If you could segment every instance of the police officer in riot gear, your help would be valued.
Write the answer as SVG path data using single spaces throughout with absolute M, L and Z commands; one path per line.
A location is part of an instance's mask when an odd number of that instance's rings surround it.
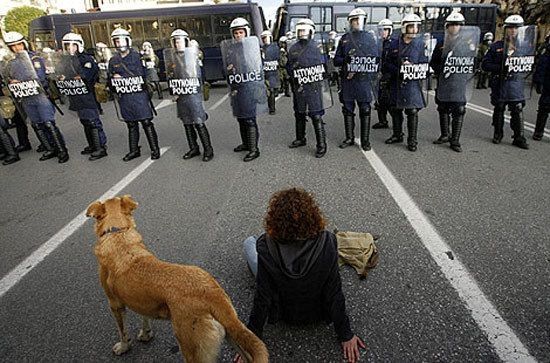
M 391 96 L 390 91 L 389 74 L 383 72 L 378 84 L 378 97 L 375 103 L 375 109 L 377 110 L 378 120 L 379 121 L 372 126 L 373 129 L 385 129 L 389 127 L 387 117 L 389 110 Z M 386 58 L 386 54 L 389 48 L 390 41 L 393 30 L 393 22 L 389 19 L 383 19 L 378 23 L 378 27 L 382 41 L 382 54 L 381 56 L 382 60 Z
M 143 64 L 146 69 L 147 79 L 148 84 L 153 86 L 157 91 L 159 99 L 163 99 L 162 89 L 160 84 L 160 80 L 158 74 L 159 60 L 155 53 L 153 48 L 150 42 L 147 41 L 142 44 L 142 49 L 141 51 Z
M 97 79 L 99 69 L 95 61 L 92 56 L 84 52 L 84 42 L 81 35 L 73 33 L 66 33 L 62 39 L 63 53 L 57 63 L 55 72 L 57 76 L 56 84 L 61 93 L 69 97 L 69 109 L 77 112 L 80 121 L 83 127 L 88 145 L 80 153 L 84 155 L 90 154 L 89 160 L 96 160 L 107 156 L 106 147 L 106 138 L 100 118 L 94 91 L 94 86 Z
M 489 49 L 489 48 L 493 41 L 494 36 L 492 32 L 488 32 L 484 34 L 483 41 L 479 46 L 478 50 L 477 59 L 478 64 L 481 64 L 483 58 Z M 476 87 L 476 89 L 486 89 L 487 87 L 488 72 L 484 71 L 479 67 L 478 73 L 478 77 Z
M 324 114 L 323 91 L 331 92 L 326 83 L 326 68 L 325 59 L 314 39 L 315 25 L 310 19 L 300 19 L 296 25 L 296 34 L 297 42 L 290 47 L 287 69 L 291 77 L 292 83 L 296 138 L 289 146 L 290 149 L 306 145 L 305 133 L 306 129 L 306 114 L 312 119 L 317 143 L 315 157 L 319 158 L 324 156 L 327 150 L 325 129 L 322 118 Z
M 267 111 L 267 99 L 262 67 L 262 62 L 258 37 L 251 37 L 250 26 L 247 20 L 243 18 L 236 18 L 230 23 L 231 40 L 226 40 L 221 43 L 221 49 L 227 78 L 230 89 L 231 103 L 233 114 L 238 120 L 242 143 L 235 148 L 234 152 L 248 151 L 243 160 L 248 163 L 261 155 L 258 147 L 259 131 L 256 117 L 258 113 Z
M 462 152 L 459 140 L 464 118 L 466 111 L 466 104 L 472 92 L 472 83 L 475 73 L 474 68 L 478 42 L 480 35 L 478 27 L 464 27 L 465 19 L 463 15 L 457 12 L 453 12 L 445 20 L 445 34 L 444 41 L 439 43 L 436 47 L 431 60 L 430 65 L 434 71 L 438 81 L 435 100 L 438 106 L 441 135 L 433 144 L 443 144 L 449 142 L 451 149 L 457 152 Z M 449 128 L 452 119 L 452 135 L 449 139 Z
M 276 112 L 275 108 L 277 92 L 280 87 L 280 81 L 278 69 L 281 55 L 280 54 L 280 49 L 277 44 L 273 43 L 273 37 L 270 31 L 267 30 L 261 33 L 261 38 L 263 43 L 262 47 L 262 51 L 264 75 L 266 81 L 266 85 L 268 96 L 268 100 L 269 114 L 272 115 Z
M 127 125 L 129 133 L 129 153 L 124 156 L 123 160 L 128 161 L 141 156 L 139 141 L 140 134 L 138 123 L 141 123 L 149 144 L 151 152 L 151 159 L 158 159 L 160 155 L 157 134 L 152 121 L 153 117 L 152 103 L 149 97 L 146 86 L 146 70 L 141 61 L 140 54 L 131 47 L 132 43 L 129 32 L 121 28 L 116 28 L 111 35 L 111 41 L 117 51 L 109 61 L 108 71 L 109 83 L 119 105 L 120 109 L 120 116 Z
M 183 159 L 187 160 L 200 155 L 199 146 L 197 142 L 197 133 L 204 148 L 203 161 L 210 161 L 214 155 L 209 133 L 205 123 L 208 117 L 203 104 L 203 93 L 202 91 L 203 81 L 201 73 L 200 52 L 199 48 L 193 44 L 189 38 L 188 33 L 181 29 L 177 29 L 172 32 L 170 39 L 172 48 L 164 49 L 164 58 L 170 93 L 177 97 L 177 116 L 182 120 L 189 147 L 189 151 L 183 155 Z
M 280 93 L 284 93 L 284 97 L 290 97 L 290 78 L 287 71 L 286 67 L 288 60 L 288 48 L 287 46 L 288 40 L 286 36 L 281 36 L 279 39 L 280 52 L 279 69 L 279 74 L 281 86 Z
M 415 14 L 408 14 L 402 19 L 401 28 L 402 33 L 399 38 L 391 40 L 386 58 L 383 62 L 384 73 L 390 74 L 390 86 L 392 95 L 390 112 L 392 116 L 393 135 L 385 141 L 386 144 L 403 143 L 403 135 L 402 128 L 404 119 L 403 112 L 406 114 L 408 134 L 407 143 L 407 149 L 415 153 L 417 146 L 418 111 L 426 106 L 426 102 L 422 84 L 428 75 L 429 64 L 426 54 L 426 47 L 423 37 L 418 35 L 421 18 Z
M 15 32 L 7 32 L 4 37 L 4 42 L 15 55 L 14 59 L 10 60 L 4 71 L 5 80 L 15 101 L 20 103 L 24 111 L 31 121 L 33 127 L 45 151 L 39 160 L 42 161 L 57 157 L 60 164 L 69 161 L 69 155 L 61 132 L 55 122 L 55 107 L 47 95 L 48 83 L 46 76 L 44 59 L 38 56 L 33 52 L 28 50 L 28 45 L 22 34 Z
M 533 140 L 538 141 L 542 140 L 546 124 L 550 111 L 550 31 L 546 36 L 541 53 L 540 52 L 536 70 L 533 78 L 536 88 L 537 93 L 541 94 L 539 99 L 537 117 L 535 128 L 533 135 Z
M 344 117 L 345 139 L 338 147 L 345 148 L 355 144 L 354 130 L 355 126 L 355 102 L 359 109 L 361 147 L 365 152 L 371 149 L 369 138 L 371 115 L 371 104 L 376 87 L 377 76 L 380 63 L 380 51 L 378 43 L 372 34 L 364 30 L 367 15 L 364 10 L 358 8 L 351 11 L 348 16 L 350 31 L 342 36 L 338 44 L 334 58 L 334 65 L 341 68 L 341 82 L 340 99 L 342 103 L 342 112 Z
M 506 105 L 511 113 L 510 124 L 513 134 L 513 145 L 523 149 L 529 148 L 524 135 L 524 125 L 522 109 L 525 105 L 524 84 L 525 80 L 523 74 L 528 74 L 530 70 L 529 60 L 534 58 L 534 48 L 533 39 L 523 40 L 518 37 L 520 28 L 525 24 L 522 17 L 518 15 L 511 15 L 504 20 L 504 39 L 493 43 L 484 57 L 482 64 L 483 69 L 491 73 L 490 83 L 491 91 L 491 102 L 494 107 L 493 118 L 494 135 L 492 142 L 499 145 L 503 137 L 504 115 Z

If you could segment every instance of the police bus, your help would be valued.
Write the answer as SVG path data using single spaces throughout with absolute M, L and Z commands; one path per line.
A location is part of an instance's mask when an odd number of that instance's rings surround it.
M 37 51 L 47 46 L 53 49 L 60 48 L 63 35 L 71 31 L 82 35 L 85 42 L 86 47 L 93 48 L 97 42 L 102 42 L 110 46 L 110 33 L 117 28 L 124 28 L 131 33 L 133 45 L 139 47 L 147 40 L 151 43 L 161 62 L 161 76 L 163 76 L 163 64 L 162 49 L 170 45 L 170 34 L 177 28 L 183 29 L 188 32 L 191 38 L 197 40 L 204 55 L 203 63 L 206 80 L 211 81 L 223 80 L 221 52 L 219 46 L 222 40 L 230 38 L 229 24 L 236 17 L 243 17 L 249 21 L 252 34 L 260 34 L 266 27 L 262 8 L 255 3 L 248 3 L 206 4 L 121 11 L 97 12 L 73 14 L 56 14 L 39 17 L 31 22 L 29 28 L 29 39 Z
M 497 13 L 497 5 L 493 4 L 434 3 L 428 2 L 424 3 L 416 1 L 394 1 L 384 2 L 380 1 L 356 2 L 292 2 L 285 0 L 284 4 L 279 7 L 277 11 L 273 32 L 276 39 L 284 35 L 289 31 L 294 31 L 295 25 L 299 19 L 306 18 L 313 20 L 316 26 L 316 32 L 326 33 L 333 30 L 341 34 L 348 31 L 347 15 L 355 8 L 362 8 L 367 14 L 367 24 L 375 25 L 382 19 L 390 19 L 394 24 L 394 29 L 399 30 L 401 20 L 407 13 L 414 13 L 420 16 L 423 21 L 423 30 L 435 36 L 443 34 L 445 19 L 453 11 L 460 11 L 465 18 L 467 25 L 474 25 L 479 27 L 482 35 L 488 32 L 495 32 Z

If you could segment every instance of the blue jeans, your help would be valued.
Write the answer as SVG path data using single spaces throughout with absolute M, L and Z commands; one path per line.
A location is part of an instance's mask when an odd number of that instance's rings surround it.
M 245 257 L 247 261 L 249 267 L 252 273 L 255 277 L 257 276 L 258 264 L 258 257 L 256 247 L 256 243 L 257 237 L 251 236 L 244 240 L 243 244 Z

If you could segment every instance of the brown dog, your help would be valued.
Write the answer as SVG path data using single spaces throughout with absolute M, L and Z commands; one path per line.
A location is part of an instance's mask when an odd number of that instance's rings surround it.
M 174 332 L 186 363 L 215 362 L 219 353 L 221 343 L 226 333 L 241 355 L 251 362 L 268 362 L 268 353 L 264 343 L 251 332 L 239 319 L 227 294 L 209 273 L 195 266 L 187 266 L 170 263 L 159 260 L 145 247 L 141 235 L 137 232 L 132 212 L 138 205 L 129 195 L 110 199 L 102 203 L 98 201 L 91 204 L 85 214 L 96 219 L 95 229 L 98 239 L 94 249 L 99 265 L 99 277 L 118 327 L 120 341 L 113 346 L 113 352 L 118 355 L 127 351 L 131 345 L 124 323 L 124 316 L 126 307 L 143 316 L 143 325 L 137 338 L 141 341 L 148 341 L 153 337 L 149 322 L 150 318 L 171 320 Z

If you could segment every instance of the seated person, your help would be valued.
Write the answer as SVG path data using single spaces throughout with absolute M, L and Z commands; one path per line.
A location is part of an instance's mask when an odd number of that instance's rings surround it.
M 335 331 L 343 349 L 344 358 L 350 362 L 356 362 L 359 358 L 359 347 L 366 348 L 361 339 L 352 333 L 345 307 L 345 300 L 342 290 L 338 262 L 337 242 L 334 234 L 325 230 L 326 221 L 313 197 L 303 189 L 293 188 L 277 192 L 271 197 L 264 223 L 265 233 L 258 238 L 250 237 L 243 243 L 248 264 L 256 279 L 256 289 L 253 307 L 247 326 L 261 339 L 264 325 L 269 317 L 269 323 L 281 320 L 287 323 L 300 325 L 323 321 L 334 324 Z M 242 362 L 241 357 L 237 354 L 233 362 Z

